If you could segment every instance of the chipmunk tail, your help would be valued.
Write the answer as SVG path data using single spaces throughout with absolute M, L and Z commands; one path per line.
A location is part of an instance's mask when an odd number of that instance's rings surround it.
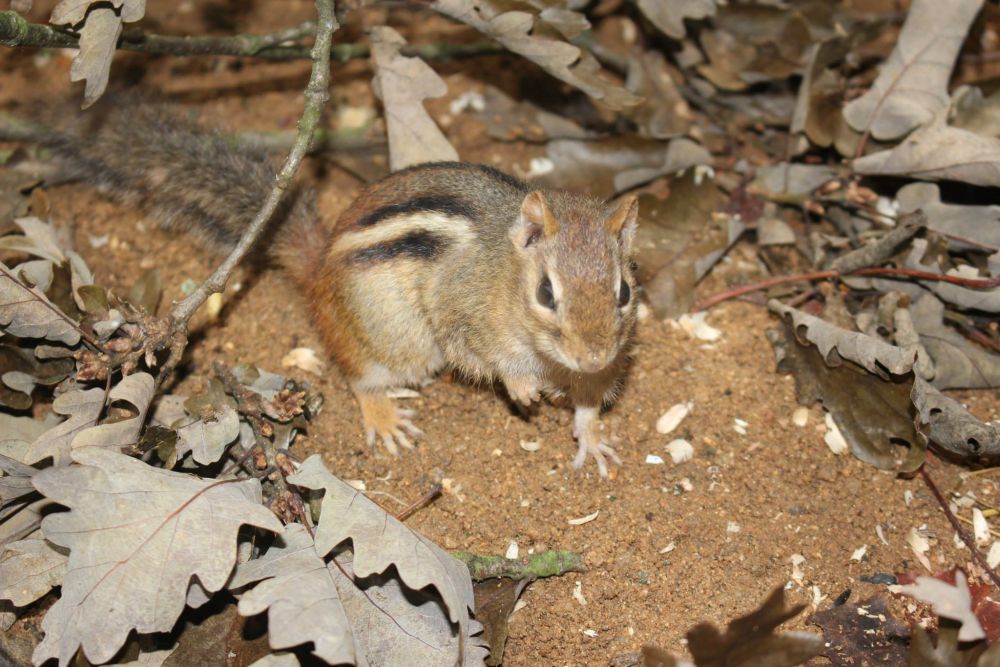
M 47 105 L 30 113 L 30 122 L 18 124 L 18 138 L 33 141 L 51 150 L 60 168 L 59 178 L 89 183 L 124 203 L 137 205 L 164 227 L 189 233 L 221 252 L 231 251 L 275 184 L 275 170 L 269 155 L 260 149 L 238 143 L 207 127 L 186 113 L 133 93 L 109 94 L 87 111 L 79 111 L 68 105 Z M 276 261 L 298 282 L 309 282 L 319 266 L 330 233 L 317 215 L 314 193 L 308 188 L 290 190 L 254 251 L 254 259 Z

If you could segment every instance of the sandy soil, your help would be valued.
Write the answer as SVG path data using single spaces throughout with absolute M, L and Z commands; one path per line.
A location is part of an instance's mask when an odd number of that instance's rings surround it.
M 295 446 L 299 454 L 321 453 L 330 469 L 344 478 L 361 478 L 384 506 L 395 510 L 423 494 L 435 482 L 448 477 L 453 491 L 415 515 L 408 523 L 448 549 L 464 549 L 486 554 L 504 553 L 513 540 L 521 550 L 568 549 L 583 553 L 588 572 L 534 583 L 523 596 L 527 605 L 512 616 L 505 665 L 599 665 L 651 641 L 682 653 L 685 631 L 701 619 L 720 624 L 753 608 L 773 587 L 791 581 L 791 555 L 804 555 L 802 584 L 789 583 L 790 599 L 826 607 L 847 588 L 856 602 L 885 589 L 859 581 L 861 575 L 919 568 L 906 539 L 911 528 L 925 526 L 934 537 L 930 560 L 942 569 L 968 561 L 968 552 L 955 546 L 949 525 L 923 483 L 879 472 L 847 456 L 835 456 L 823 442 L 822 411 L 814 407 L 805 428 L 790 423 L 796 405 L 793 380 L 774 373 L 774 357 L 763 332 L 778 323 L 759 306 L 734 302 L 716 308 L 708 320 L 723 333 L 713 345 L 697 341 L 668 323 L 647 319 L 640 323 L 638 353 L 624 393 L 606 418 L 624 463 L 611 482 L 599 479 L 592 463 L 579 473 L 570 466 L 574 450 L 567 409 L 545 404 L 529 422 L 518 418 L 495 390 L 439 380 L 411 402 L 428 437 L 415 452 L 396 458 L 365 447 L 357 408 L 335 367 L 321 377 L 290 372 L 319 386 L 327 407 Z M 221 58 L 170 59 L 128 55 L 114 69 L 232 129 L 274 130 L 291 128 L 301 108 L 308 63 L 265 64 Z M 187 239 L 162 232 L 139 211 L 114 204 L 81 185 L 65 185 L 49 189 L 56 220 L 75 226 L 78 245 L 102 283 L 124 291 L 147 267 L 160 268 L 167 300 L 180 297 L 183 281 L 203 279 L 217 259 Z M 194 391 L 216 359 L 280 370 L 280 359 L 294 346 L 322 348 L 296 290 L 275 272 L 242 275 L 240 289 L 226 293 L 226 306 L 216 322 L 201 321 L 178 391 Z M 69 95 L 68 58 L 60 53 L 40 55 L 0 50 L 0 109 L 15 110 L 25 101 Z M 512 171 L 523 170 L 536 148 L 488 141 L 479 122 L 462 117 L 445 122 L 461 157 L 494 162 Z M 303 178 L 317 187 L 323 216 L 334 220 L 362 183 L 332 163 L 312 160 Z M 269 30 L 310 18 L 310 2 L 256 3 L 236 16 L 232 31 Z M 431 107 L 439 117 L 447 111 L 447 101 L 490 76 L 513 80 L 506 57 L 444 66 L 451 92 Z M 336 106 L 372 107 L 367 63 L 355 62 L 335 67 L 333 97 Z M 698 290 L 703 297 L 724 288 L 727 281 L 759 278 L 753 246 L 744 242 Z M 150 3 L 151 27 L 176 34 L 204 32 L 201 3 L 186 2 L 168 17 L 163 3 Z M 961 480 L 955 467 L 935 463 L 932 470 L 942 488 L 971 491 L 985 501 L 1000 505 L 997 474 Z M 674 435 L 660 436 L 653 427 L 661 412 L 678 402 L 693 401 L 693 411 Z M 990 392 L 962 396 L 979 418 L 997 419 L 1000 401 Z M 664 446 L 674 437 L 687 437 L 696 452 L 692 461 L 672 464 Z M 595 512 L 597 519 L 575 527 L 566 521 Z M 95 250 L 89 240 L 107 234 L 111 242 Z M 522 450 L 521 440 L 542 443 L 536 452 Z M 748 422 L 745 436 L 733 429 L 736 418 Z M 646 464 L 649 453 L 665 458 L 665 465 Z M 853 551 L 868 545 L 862 561 L 851 561 Z M 37 3 L 32 16 L 41 20 L 45 3 Z M 586 603 L 572 593 L 578 584 Z M 880 524 L 887 544 L 875 534 Z

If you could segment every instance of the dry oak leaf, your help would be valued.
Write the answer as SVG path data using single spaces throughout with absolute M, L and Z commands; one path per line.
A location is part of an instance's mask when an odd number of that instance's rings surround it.
M 877 140 L 893 140 L 930 121 L 948 106 L 947 84 L 956 58 L 972 22 L 979 12 L 984 0 L 951 0 L 945 13 L 939 0 L 915 0 L 912 4 L 896 45 L 869 91 L 844 107 L 844 117 L 850 126 L 860 132 L 870 132 Z
M 64 343 L 68 345 L 75 345 L 81 340 L 78 324 L 65 314 L 37 288 L 27 286 L 4 264 L 0 262 L 0 324 L 4 332 L 14 336 L 32 338 L 43 338 Z
M 216 481 L 154 468 L 138 460 L 104 449 L 93 447 L 73 451 L 72 458 L 79 465 L 47 469 L 34 476 L 35 488 L 49 499 L 71 508 L 68 512 L 51 514 L 42 521 L 42 530 L 48 540 L 71 551 L 61 597 L 41 621 L 45 636 L 32 655 L 36 665 L 55 657 L 61 667 L 67 665 L 80 647 L 91 662 L 100 663 L 111 660 L 132 630 L 145 633 L 169 631 L 185 607 L 185 600 L 193 578 L 209 594 L 223 588 L 237 559 L 237 533 L 245 523 L 278 533 L 283 529 L 280 522 L 262 503 L 259 481 Z
M 458 638 L 469 637 L 471 620 L 468 612 L 474 608 L 474 594 L 467 566 L 435 544 L 393 517 L 358 491 L 327 471 L 318 455 L 313 455 L 303 463 L 296 474 L 288 478 L 289 483 L 315 490 L 324 490 L 319 524 L 315 535 L 316 551 L 322 558 L 347 539 L 353 542 L 353 574 L 356 579 L 383 573 L 394 565 L 398 576 L 407 587 L 417 592 L 430 585 L 436 589 L 446 607 L 449 620 L 458 626 Z
M 228 588 L 235 589 L 255 581 L 267 579 L 242 595 L 237 609 L 242 616 L 252 616 L 267 610 L 269 646 L 277 650 L 312 642 L 314 646 L 312 653 L 330 664 L 358 664 L 351 625 L 345 613 L 337 588 L 334 574 L 316 551 L 313 539 L 301 524 L 289 524 L 273 545 L 263 556 L 238 566 Z
M 74 26 L 84 22 L 80 29 L 79 50 L 71 65 L 70 81 L 85 81 L 84 101 L 82 107 L 86 108 L 93 104 L 104 92 L 108 83 L 112 58 L 122 31 L 122 22 L 136 22 L 144 16 L 145 0 L 113 0 L 109 3 L 92 0 L 63 0 L 54 9 L 50 19 L 53 24 Z
M 458 154 L 423 106 L 424 99 L 440 97 L 447 92 L 447 86 L 440 76 L 419 58 L 401 56 L 399 50 L 407 43 L 393 28 L 382 26 L 371 29 L 372 61 L 375 67 L 374 90 L 384 105 L 390 153 L 390 168 L 394 171 L 425 162 L 458 160 Z
M 42 597 L 52 588 L 62 583 L 66 570 L 67 556 L 45 540 L 39 539 L 27 539 L 7 544 L 0 555 L 0 600 L 9 600 L 14 606 L 23 607 Z
M 851 166 L 858 174 L 902 176 L 926 180 L 953 180 L 981 186 L 1000 186 L 1000 139 L 981 135 L 944 124 L 947 110 L 943 110 L 929 125 L 919 129 L 892 149 L 877 152 L 854 160 Z
M 68 418 L 45 432 L 33 441 L 26 449 L 22 459 L 23 463 L 32 464 L 52 456 L 54 465 L 58 466 L 65 463 L 71 451 L 71 443 L 78 434 L 96 424 L 103 409 L 105 396 L 102 387 L 86 390 L 73 390 L 58 396 L 52 404 L 53 413 L 69 416 Z
M 638 6 L 640 10 L 657 28 L 670 37 L 676 39 L 683 39 L 685 32 L 684 19 L 689 18 L 695 20 L 713 16 L 716 10 L 714 0 L 638 0 Z
M 580 90 L 614 110 L 621 110 L 638 104 L 642 98 L 631 93 L 623 87 L 602 78 L 600 65 L 592 54 L 562 40 L 545 35 L 536 25 L 534 14 L 522 11 L 502 11 L 507 4 L 502 0 L 438 0 L 430 6 L 435 10 L 467 25 L 496 40 L 509 50 L 536 63 L 551 75 Z

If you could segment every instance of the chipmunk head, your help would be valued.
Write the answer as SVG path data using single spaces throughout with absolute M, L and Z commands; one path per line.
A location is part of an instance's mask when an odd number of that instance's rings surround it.
M 634 196 L 626 197 L 616 204 L 606 205 L 592 199 L 568 193 L 533 191 L 523 199 L 519 219 L 511 229 L 510 238 L 524 261 L 522 285 L 528 328 L 539 351 L 550 359 L 573 371 L 585 373 L 598 373 L 618 357 L 630 334 L 635 321 L 636 303 L 635 284 L 631 264 L 632 244 L 637 223 L 638 203 Z

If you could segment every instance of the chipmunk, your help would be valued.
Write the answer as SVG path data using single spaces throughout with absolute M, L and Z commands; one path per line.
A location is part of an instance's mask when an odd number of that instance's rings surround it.
M 437 162 L 403 169 L 365 188 L 331 228 L 321 222 L 309 191 L 288 199 L 267 239 L 267 251 L 305 293 L 316 326 L 358 400 L 368 444 L 380 441 L 393 455 L 423 435 L 412 420 L 413 411 L 401 409 L 386 393 L 389 389 L 420 384 L 447 367 L 474 381 L 502 381 L 512 399 L 527 406 L 547 395 L 567 394 L 574 407 L 573 433 L 580 446 L 572 464 L 579 469 L 590 455 L 595 458 L 602 478 L 608 475 L 607 460 L 622 463 L 600 428 L 599 410 L 614 397 L 626 364 L 627 350 L 636 318 L 635 280 L 630 263 L 639 207 L 634 196 L 611 205 L 577 193 L 535 188 L 490 166 L 461 162 Z M 154 103 L 111 99 L 71 120 L 57 120 L 36 139 L 50 148 L 71 177 L 96 185 L 122 200 L 140 203 L 165 226 L 194 231 L 223 250 L 233 245 L 275 182 L 269 156 L 208 134 L 199 124 Z

